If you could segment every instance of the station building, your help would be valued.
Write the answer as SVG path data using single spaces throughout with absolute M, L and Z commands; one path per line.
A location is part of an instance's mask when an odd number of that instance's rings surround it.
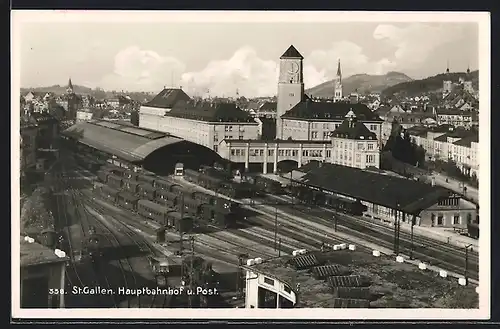
M 372 171 L 326 163 L 320 163 L 316 165 L 309 165 L 302 168 L 299 173 L 293 174 L 295 184 L 303 184 L 327 193 L 352 200 L 358 200 L 368 208 L 364 216 L 389 223 L 397 220 L 404 224 L 410 225 L 413 219 L 415 225 L 430 227 L 467 228 L 467 224 L 475 220 L 478 213 L 476 205 L 450 190 L 440 187 L 408 179 L 377 173 Z
M 154 98 L 140 108 L 139 117 L 139 127 L 165 132 L 194 143 L 201 145 L 218 152 L 218 143 L 224 139 L 259 139 L 259 123 L 248 113 L 242 110 L 233 103 L 229 103 L 206 100 L 193 100 L 180 89 L 165 89 Z
M 65 284 L 65 274 L 66 264 L 70 259 L 65 256 L 61 257 L 56 255 L 54 251 L 38 243 L 21 240 L 20 249 L 20 276 L 21 280 L 20 285 L 20 302 L 21 308 L 65 308 L 65 298 L 64 294 L 53 294 L 49 293 L 49 289 L 66 289 Z
M 198 169 L 200 165 L 212 165 L 217 162 L 224 162 L 217 153 L 201 145 L 164 133 L 121 123 L 98 120 L 78 123 L 65 130 L 62 134 L 64 138 L 72 142 L 79 151 L 89 153 L 99 159 L 119 166 L 131 168 L 143 168 L 161 174 L 171 174 L 174 170 L 176 163 L 182 162 L 186 168 Z
M 280 58 L 275 134 L 274 139 L 264 135 L 262 125 L 247 112 L 243 111 L 233 103 L 219 103 L 208 100 L 202 101 L 193 100 L 180 89 L 164 89 L 151 101 L 143 105 L 140 110 L 139 127 L 161 131 L 197 144 L 202 145 L 218 153 L 227 160 L 245 165 L 246 170 L 251 163 L 258 163 L 263 166 L 263 172 L 267 173 L 269 163 L 273 163 L 273 170 L 277 171 L 277 162 L 288 160 L 296 161 L 298 167 L 313 160 L 340 163 L 359 167 L 372 166 L 379 167 L 379 160 L 370 153 L 357 156 L 345 161 L 345 150 L 339 146 L 340 142 L 332 142 L 332 134 L 346 128 L 344 122 L 348 114 L 356 119 L 356 130 L 360 130 L 360 125 L 364 125 L 363 133 L 370 137 L 375 136 L 373 140 L 378 146 L 372 150 L 358 149 L 364 153 L 381 147 L 382 126 L 383 120 L 363 104 L 344 101 L 342 97 L 341 69 L 339 64 L 334 92 L 336 96 L 333 101 L 323 101 L 313 100 L 304 93 L 303 66 L 303 57 L 292 44 Z M 345 144 L 342 140 L 342 145 L 354 145 L 360 141 L 356 137 Z M 334 138 L 349 138 L 350 134 L 338 135 Z

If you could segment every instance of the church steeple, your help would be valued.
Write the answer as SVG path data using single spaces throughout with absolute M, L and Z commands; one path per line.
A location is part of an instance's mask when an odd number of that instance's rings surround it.
M 67 93 L 70 94 L 72 94 L 74 90 L 72 83 L 71 78 L 69 78 L 67 89 Z
M 446 74 L 449 74 L 450 73 L 449 66 L 449 60 L 447 60 L 447 63 Z
M 338 83 L 342 84 L 342 76 L 341 69 L 340 58 L 338 61 L 337 75 L 336 73 Z
M 341 69 L 340 58 L 338 61 L 338 65 L 336 77 L 334 93 L 334 101 L 340 101 L 343 97 L 342 78 L 342 74 Z

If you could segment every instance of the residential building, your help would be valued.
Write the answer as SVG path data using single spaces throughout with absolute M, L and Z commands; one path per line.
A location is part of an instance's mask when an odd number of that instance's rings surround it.
M 453 160 L 465 175 L 478 177 L 479 171 L 479 135 L 476 129 L 469 130 L 461 128 L 456 128 L 449 125 L 443 125 L 432 129 L 421 127 L 417 127 L 407 130 L 414 142 L 418 145 L 422 146 L 426 151 L 426 157 L 430 160 L 442 160 L 444 161 Z
M 38 129 L 36 125 L 28 121 L 22 121 L 20 128 L 20 149 L 20 166 L 21 172 L 34 169 L 36 167 L 37 155 L 36 157 L 37 145 L 36 140 L 38 133 Z
M 380 151 L 377 139 L 376 134 L 368 130 L 364 124 L 357 121 L 356 116 L 353 111 L 349 111 L 343 123 L 331 133 L 332 142 L 331 163 L 346 166 L 364 169 L 368 167 L 374 167 L 379 168 L 380 164 Z
M 472 119 L 473 113 L 468 111 L 464 111 L 459 109 L 446 109 L 440 108 L 435 110 L 436 121 L 439 126 L 444 124 L 451 125 L 457 127 L 461 127 L 470 128 L 472 125 Z
M 93 115 L 92 111 L 91 111 L 88 109 L 83 109 L 76 112 L 76 122 L 89 121 L 92 119 Z

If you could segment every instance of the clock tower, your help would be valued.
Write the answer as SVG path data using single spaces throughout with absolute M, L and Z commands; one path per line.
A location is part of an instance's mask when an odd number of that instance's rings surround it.
M 280 58 L 279 76 L 277 102 L 276 135 L 276 139 L 284 139 L 283 132 L 283 121 L 280 117 L 304 99 L 303 66 L 303 57 L 292 44 L 285 53 Z

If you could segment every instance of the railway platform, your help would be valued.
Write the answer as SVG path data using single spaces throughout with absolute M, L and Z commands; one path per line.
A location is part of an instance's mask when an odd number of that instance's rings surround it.
M 414 233 L 420 235 L 431 238 L 435 240 L 454 245 L 460 247 L 464 247 L 467 245 L 471 245 L 475 252 L 479 252 L 479 240 L 471 238 L 467 236 L 461 235 L 456 231 L 452 228 L 428 227 L 414 226 Z M 405 231 L 410 232 L 412 228 L 408 225 L 401 225 L 401 229 Z

